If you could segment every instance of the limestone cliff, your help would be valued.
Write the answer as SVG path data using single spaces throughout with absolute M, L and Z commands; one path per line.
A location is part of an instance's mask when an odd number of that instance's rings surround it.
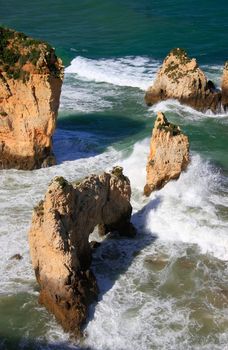
M 222 96 L 222 105 L 225 111 L 226 110 L 228 109 L 228 61 L 227 61 L 224 66 L 222 78 L 221 82 Z
M 182 133 L 179 127 L 168 122 L 164 114 L 159 112 L 156 119 L 150 144 L 150 152 L 147 165 L 147 183 L 144 188 L 144 194 L 149 196 L 152 191 L 162 188 L 166 183 L 172 179 L 177 179 L 180 175 L 181 171 L 185 170 L 189 162 L 189 144 L 188 137 Z
M 91 259 L 91 250 L 88 240 L 90 234 L 94 229 L 96 225 L 102 225 L 108 231 L 116 230 L 123 235 L 134 235 L 134 229 L 130 221 L 132 208 L 130 202 L 131 191 L 129 179 L 122 174 L 122 168 L 116 166 L 111 173 L 104 173 L 100 175 L 91 175 L 79 184 L 71 184 L 61 177 L 55 177 L 48 188 L 44 200 L 34 209 L 31 228 L 29 232 L 29 241 L 31 257 L 37 280 L 40 286 L 40 302 L 45 305 L 48 310 L 54 314 L 65 330 L 73 332 L 76 336 L 80 334 L 81 325 L 86 321 L 88 304 L 95 300 L 98 292 L 96 281 L 90 269 Z
M 178 48 L 171 51 L 165 59 L 162 66 L 158 72 L 155 80 L 153 84 L 146 93 L 145 100 L 148 105 L 152 105 L 160 101 L 168 99 L 176 99 L 181 103 L 188 105 L 200 111 L 205 111 L 209 109 L 215 112 L 221 107 L 221 92 L 217 90 L 212 82 L 208 81 L 203 71 L 199 68 L 195 59 L 190 59 L 184 50 Z
M 52 136 L 55 128 L 63 75 L 63 68 L 61 60 L 56 57 L 54 49 L 46 43 L 41 41 L 35 40 L 21 33 L 0 27 L 0 168 L 34 169 L 51 165 L 55 163 L 55 158 L 52 151 Z

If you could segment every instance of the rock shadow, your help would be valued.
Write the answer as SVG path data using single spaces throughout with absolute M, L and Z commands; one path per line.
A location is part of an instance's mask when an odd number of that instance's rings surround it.
M 4 337 L 4 335 L 0 335 L 0 350 L 16 350 L 20 349 L 27 350 L 41 350 L 39 349 L 46 350 L 86 350 L 86 348 L 82 348 L 81 346 L 68 342 L 54 342 L 52 343 L 40 340 L 39 339 L 25 338 L 18 336 L 17 336 L 12 333 L 12 335 L 8 338 Z M 96 350 L 92 348 L 91 348 L 87 350 Z
M 156 198 L 151 200 L 140 210 L 132 215 L 132 222 L 135 226 L 137 230 L 137 235 L 133 238 L 125 238 L 116 234 L 109 234 L 98 248 L 93 252 L 93 256 L 91 268 L 93 271 L 97 280 L 99 289 L 98 301 L 90 305 L 90 309 L 86 324 L 84 327 L 85 330 L 89 322 L 93 320 L 97 304 L 102 300 L 104 296 L 113 286 L 120 276 L 126 272 L 133 262 L 136 257 L 140 254 L 143 249 L 152 244 L 157 238 L 156 233 L 152 234 L 148 229 L 146 219 L 149 212 L 158 208 L 162 201 L 161 196 L 157 196 Z M 86 350 L 93 350 L 90 348 L 86 348 Z
M 55 155 L 56 155 L 57 163 L 60 164 L 65 161 L 71 161 L 83 158 L 91 157 L 102 153 L 110 146 L 114 146 L 119 142 L 129 138 L 131 142 L 132 136 L 140 133 L 145 130 L 148 123 L 145 119 L 138 120 L 125 116 L 107 113 L 97 113 L 93 114 L 72 114 L 58 119 L 56 131 L 53 138 L 53 147 Z

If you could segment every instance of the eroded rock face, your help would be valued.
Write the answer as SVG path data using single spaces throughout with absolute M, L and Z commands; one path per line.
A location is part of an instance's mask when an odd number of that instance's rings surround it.
M 147 183 L 144 188 L 144 194 L 148 196 L 150 195 L 152 191 L 160 189 L 169 181 L 173 179 L 177 179 L 182 171 L 185 170 L 189 162 L 189 144 L 188 137 L 182 133 L 179 127 L 168 122 L 164 114 L 159 112 L 156 119 L 150 144 L 150 152 L 147 165 Z
M 56 120 L 63 77 L 63 68 L 61 60 L 56 57 L 54 49 L 46 43 L 32 39 L 21 33 L 0 27 L 0 168 L 34 169 L 55 164 L 55 158 L 52 151 L 52 136 L 55 129 Z
M 29 241 L 31 257 L 37 280 L 40 286 L 40 295 L 39 300 L 48 310 L 54 314 L 65 330 L 72 332 L 76 335 L 80 335 L 81 326 L 86 320 L 88 305 L 97 298 L 98 290 L 95 278 L 90 269 L 91 259 L 91 249 L 88 239 L 95 226 L 100 224 L 107 230 L 117 230 L 121 235 L 135 234 L 134 229 L 130 221 L 132 209 L 130 202 L 131 191 L 129 179 L 122 174 L 122 168 L 117 167 L 110 173 L 105 173 L 101 175 L 93 175 L 87 178 L 79 184 L 71 184 L 61 177 L 55 177 L 49 186 L 44 199 L 33 211 L 32 223 L 29 233 Z
M 227 61 L 224 66 L 222 78 L 221 82 L 222 96 L 222 105 L 225 111 L 226 110 L 228 109 L 228 61 Z
M 158 72 L 153 85 L 148 90 L 145 96 L 145 100 L 148 105 L 152 105 L 160 101 L 170 99 L 176 99 L 181 103 L 188 105 L 200 111 L 210 110 L 214 112 L 221 108 L 221 92 L 217 90 L 212 82 L 208 81 L 203 71 L 199 68 L 195 59 L 190 59 L 185 51 L 178 48 L 171 51 L 164 61 L 162 66 Z

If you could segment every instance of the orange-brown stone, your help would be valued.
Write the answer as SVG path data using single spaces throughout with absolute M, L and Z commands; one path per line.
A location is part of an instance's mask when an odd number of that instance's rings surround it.
M 185 170 L 189 162 L 189 144 L 188 137 L 182 133 L 179 127 L 168 122 L 164 114 L 159 112 L 156 119 L 153 130 L 150 145 L 150 152 L 147 165 L 147 175 L 146 184 L 144 188 L 144 195 L 149 196 L 152 191 L 161 189 L 168 181 L 178 178 L 183 170 Z
M 172 50 L 165 59 L 157 74 L 153 84 L 146 93 L 145 100 L 148 105 L 152 105 L 160 101 L 170 99 L 177 99 L 180 103 L 188 105 L 197 110 L 202 111 L 210 110 L 215 112 L 221 108 L 221 92 L 217 90 L 212 82 L 208 80 L 202 70 L 198 66 L 196 60 L 188 57 L 186 52 L 182 49 L 177 48 Z
M 82 325 L 86 320 L 88 305 L 97 298 L 98 290 L 95 278 L 90 269 L 91 259 L 91 248 L 89 242 L 89 236 L 97 225 L 103 225 L 106 231 L 117 231 L 123 235 L 132 235 L 135 231 L 130 221 L 132 209 L 130 202 L 131 191 L 129 179 L 122 174 L 122 168 L 117 167 L 110 173 L 104 173 L 100 175 L 91 175 L 79 184 L 71 184 L 61 177 L 54 178 L 47 190 L 45 197 L 34 210 L 29 235 L 29 241 L 31 257 L 37 280 L 40 286 L 40 302 L 51 312 L 67 331 L 73 332 L 76 336 L 80 335 Z
M 47 43 L 41 42 L 28 37 L 22 33 L 0 27 L 0 168 L 34 169 L 51 165 L 55 163 L 55 158 L 52 149 L 52 136 L 55 129 L 60 95 L 63 76 L 63 68 L 61 60 L 56 57 L 54 49 L 50 47 Z
M 227 61 L 224 66 L 223 73 L 221 81 L 222 97 L 222 105 L 225 111 L 228 107 L 228 61 Z

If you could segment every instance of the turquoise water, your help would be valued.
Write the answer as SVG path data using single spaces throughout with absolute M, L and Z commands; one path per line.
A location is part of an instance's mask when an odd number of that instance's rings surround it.
M 140 2 L 135 0 L 118 0 L 114 1 L 108 0 L 85 0 L 73 1 L 67 0 L 63 2 L 59 0 L 37 1 L 30 2 L 23 0 L 19 2 L 10 0 L 1 5 L 1 23 L 50 41 L 59 50 L 64 53 L 65 62 L 68 63 L 70 58 L 75 56 L 71 49 L 77 50 L 77 54 L 82 54 L 88 57 L 98 58 L 103 57 L 119 57 L 131 55 L 150 56 L 162 60 L 169 50 L 174 47 L 183 47 L 203 62 L 222 63 L 226 60 L 228 55 L 227 42 L 227 22 L 228 4 L 221 0 L 216 2 L 212 0 L 192 1 L 171 0 L 157 1 L 141 0 Z
M 57 128 L 54 138 L 54 149 L 58 162 L 56 167 L 29 172 L 10 170 L 0 172 L 0 243 L 2 250 L 0 269 L 1 282 L 0 291 L 0 349 L 66 349 L 115 350 L 149 349 L 180 350 L 185 349 L 226 350 L 228 341 L 228 159 L 228 114 L 213 115 L 200 113 L 173 101 L 166 101 L 150 108 L 145 105 L 143 99 L 146 88 L 151 84 L 163 59 L 172 47 L 184 47 L 192 57 L 196 57 L 208 77 L 219 85 L 223 64 L 228 58 L 227 38 L 228 30 L 228 3 L 220 1 L 172 1 L 126 0 L 36 1 L 31 2 L 10 0 L 1 5 L 0 23 L 31 35 L 48 41 L 55 46 L 58 53 L 63 59 L 66 68 Z M 43 196 L 52 177 L 60 174 L 71 180 L 79 179 L 92 172 L 100 172 L 111 168 L 115 164 L 121 164 L 132 182 L 133 221 L 139 231 L 135 240 L 108 239 L 97 251 L 93 260 L 93 266 L 100 288 L 99 302 L 92 307 L 83 342 L 75 344 L 48 313 L 37 303 L 38 291 L 30 261 L 27 237 L 33 207 Z M 177 123 L 190 137 L 191 163 L 186 173 L 146 199 L 142 195 L 145 179 L 145 168 L 149 147 L 149 139 L 157 111 L 163 111 L 170 121 Z M 24 258 L 20 261 L 14 261 L 9 258 L 19 252 Z

